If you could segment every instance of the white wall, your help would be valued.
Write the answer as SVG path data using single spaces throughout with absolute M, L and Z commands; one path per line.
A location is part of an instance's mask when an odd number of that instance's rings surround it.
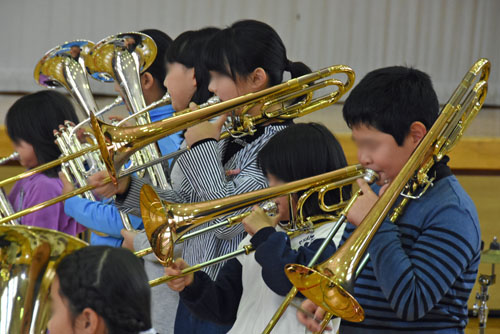
M 445 102 L 472 63 L 479 57 L 488 57 L 493 63 L 487 104 L 500 105 L 500 25 L 499 21 L 500 1 L 494 0 L 309 0 L 138 0 L 36 0 L 0 0 L 0 92 L 22 92 L 40 89 L 34 82 L 32 75 L 35 64 L 47 50 L 63 42 L 80 38 L 89 39 L 95 42 L 111 34 L 147 28 L 157 28 L 165 31 L 173 38 L 184 30 L 200 28 L 207 25 L 224 26 L 243 18 L 259 19 L 272 25 L 282 37 L 288 50 L 289 59 L 303 61 L 315 69 L 341 63 L 351 66 L 356 71 L 358 79 L 371 70 L 378 67 L 399 64 L 411 65 L 430 73 L 441 101 Z M 104 84 L 93 84 L 95 92 L 103 92 Z M 112 92 L 107 85 L 104 92 Z

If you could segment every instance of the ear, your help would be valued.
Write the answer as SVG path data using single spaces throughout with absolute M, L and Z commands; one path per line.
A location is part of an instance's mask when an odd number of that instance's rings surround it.
M 80 333 L 91 334 L 98 333 L 98 330 L 103 327 L 104 320 L 91 308 L 87 307 L 76 317 L 74 327 L 82 332 Z
M 193 67 L 187 69 L 189 77 L 192 82 L 193 87 L 197 87 L 197 84 L 195 72 L 195 68 Z
M 258 67 L 251 73 L 249 77 L 250 83 L 255 90 L 256 91 L 261 90 L 267 87 L 269 82 L 267 73 L 266 72 L 263 68 L 259 67 Z
M 144 72 L 140 77 L 142 90 L 150 90 L 154 84 L 154 77 L 148 72 Z
M 412 143 L 416 147 L 420 142 L 423 138 L 427 132 L 427 130 L 425 126 L 422 122 L 418 121 L 414 121 L 410 126 L 410 129 L 409 136 Z

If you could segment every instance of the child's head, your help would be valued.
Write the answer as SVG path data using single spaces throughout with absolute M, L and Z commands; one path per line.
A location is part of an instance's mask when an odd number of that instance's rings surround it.
M 282 83 L 284 70 L 290 72 L 292 78 L 310 73 L 310 69 L 303 63 L 289 61 L 286 54 L 286 49 L 281 39 L 274 29 L 265 23 L 253 20 L 241 20 L 213 35 L 209 42 L 204 56 L 206 65 L 211 74 L 209 89 L 220 97 L 223 101 Z
M 164 95 L 166 92 L 166 88 L 162 85 L 166 75 L 166 70 L 165 59 L 167 51 L 172 43 L 172 39 L 165 33 L 159 30 L 155 29 L 147 29 L 140 31 L 143 33 L 151 37 L 155 43 L 157 47 L 157 55 L 154 61 L 148 68 L 141 76 L 141 78 L 148 73 L 154 78 L 154 82 L 155 88 L 161 91 L 161 95 Z M 144 91 L 144 79 L 142 79 L 141 82 Z M 148 104 L 155 101 L 148 101 L 147 100 Z
M 336 138 L 325 126 L 315 123 L 301 123 L 291 125 L 273 136 L 258 154 L 258 163 L 269 181 L 270 186 L 281 184 L 325 173 L 345 167 L 347 163 L 343 150 Z M 317 196 L 311 196 L 305 203 L 303 210 L 306 217 L 322 213 L 317 201 Z M 280 220 L 288 220 L 282 215 L 287 215 L 288 211 L 286 197 L 277 199 Z M 326 203 L 331 204 L 339 202 L 340 198 L 339 193 L 331 190 L 326 197 Z M 343 191 L 343 199 L 349 199 L 351 187 L 345 187 Z M 297 194 L 296 199 L 304 192 L 300 190 Z
M 74 332 L 79 333 L 107 333 L 136 334 L 151 328 L 151 319 L 150 290 L 147 277 L 141 260 L 128 250 L 123 248 L 115 248 L 104 246 L 90 246 L 78 250 L 62 259 L 56 270 L 56 275 L 50 291 L 52 314 L 48 324 L 48 328 L 51 334 Z
M 417 145 L 436 120 L 439 110 L 438 100 L 429 76 L 421 71 L 406 67 L 396 66 L 379 69 L 368 73 L 351 92 L 344 105 L 343 114 L 346 123 L 352 130 L 353 138 L 358 148 L 358 158 L 361 164 L 378 172 L 380 177 L 378 184 L 389 182 L 394 179 Z
M 208 90 L 208 86 L 210 79 L 209 73 L 201 59 L 201 54 L 203 54 L 208 40 L 221 29 L 211 27 L 207 27 L 196 31 L 187 31 L 179 35 L 173 42 L 166 54 L 167 72 L 164 83 L 170 93 L 174 110 L 180 111 L 188 107 L 190 101 L 201 104 L 207 101 L 212 94 Z
M 8 110 L 5 120 L 7 131 L 16 151 L 20 154 L 20 163 L 25 167 L 32 168 L 50 161 L 57 159 L 61 153 L 58 147 L 54 142 L 54 136 L 53 131 L 66 120 L 78 123 L 78 119 L 72 103 L 64 95 L 52 90 L 46 90 L 24 96 L 17 100 Z M 58 176 L 56 170 L 52 169 L 44 172 L 47 176 L 54 177 Z

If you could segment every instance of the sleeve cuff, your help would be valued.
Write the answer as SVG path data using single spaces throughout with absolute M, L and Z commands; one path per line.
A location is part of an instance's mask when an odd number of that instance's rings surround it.
M 268 239 L 270 235 L 271 235 L 277 232 L 274 227 L 266 227 L 261 229 L 256 233 L 254 235 L 250 241 L 252 245 L 256 248 Z

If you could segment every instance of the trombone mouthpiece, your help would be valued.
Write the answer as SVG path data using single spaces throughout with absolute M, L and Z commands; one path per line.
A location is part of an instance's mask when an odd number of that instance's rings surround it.
M 376 181 L 379 177 L 377 173 L 374 170 L 370 169 L 365 169 L 365 174 L 363 177 L 363 178 L 366 182 L 370 184 Z

